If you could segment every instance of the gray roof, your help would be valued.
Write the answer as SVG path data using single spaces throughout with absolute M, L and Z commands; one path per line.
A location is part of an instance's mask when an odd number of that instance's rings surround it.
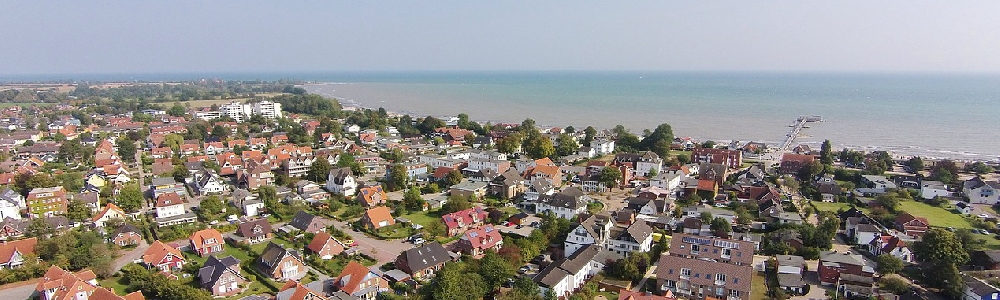
M 555 262 L 551 264 L 536 275 L 533 280 L 540 285 L 550 287 L 555 285 L 566 277 L 578 273 L 589 263 L 596 258 L 601 251 L 601 245 L 586 245 L 568 258 Z
M 302 261 L 301 257 L 298 252 L 299 251 L 289 249 L 269 241 L 269 243 L 263 251 L 259 259 L 262 264 L 262 267 L 270 273 L 280 266 L 279 262 L 286 256 L 292 256 L 297 260 Z
M 294 216 L 292 221 L 289 224 L 297 229 L 302 230 L 307 230 L 310 223 L 312 223 L 316 216 L 309 213 L 305 211 L 298 211 Z
M 806 285 L 802 277 L 802 275 L 798 274 L 780 273 L 782 274 L 777 274 L 779 286 L 782 287 L 801 287 Z
M 176 184 L 177 182 L 171 177 L 156 177 L 158 178 L 153 178 L 151 181 L 151 185 L 163 185 Z
M 202 286 L 212 286 L 214 282 L 218 281 L 227 269 L 231 269 L 232 273 L 238 276 L 241 276 L 238 269 L 233 269 L 241 262 L 232 256 L 228 256 L 221 259 L 216 258 L 213 254 L 206 261 L 201 269 L 199 269 L 198 276 L 201 282 Z
M 405 258 L 407 266 L 410 270 L 414 272 L 449 261 L 451 257 L 447 250 L 439 243 L 435 242 L 431 242 L 417 247 L 411 248 L 399 254 Z
M 272 232 L 272 228 L 267 219 L 261 218 L 253 220 L 240 223 L 239 222 L 236 232 L 239 236 L 250 238 L 249 237 L 263 236 Z M 261 226 L 261 233 L 254 233 L 253 229 L 257 226 Z
M 636 220 L 624 231 L 623 235 L 618 238 L 619 239 L 627 234 L 629 236 L 634 240 L 638 242 L 644 241 L 648 237 L 653 233 L 653 229 L 646 222 L 642 220 Z
M 560 192 L 550 196 L 541 196 L 539 200 L 553 206 L 574 209 L 576 209 L 587 206 L 587 202 L 582 191 L 577 188 L 573 187 L 560 191 Z
M 334 184 L 343 185 L 345 179 L 353 176 L 352 173 L 351 168 L 347 167 L 341 168 L 331 169 L 328 176 L 333 177 Z
M 971 276 L 963 274 L 963 278 L 966 284 L 973 293 L 979 296 L 986 296 L 995 293 L 1000 292 L 1000 289 L 997 288 Z
M 801 267 L 805 265 L 805 261 L 803 257 L 795 255 L 776 255 L 776 260 L 779 266 L 788 266 Z

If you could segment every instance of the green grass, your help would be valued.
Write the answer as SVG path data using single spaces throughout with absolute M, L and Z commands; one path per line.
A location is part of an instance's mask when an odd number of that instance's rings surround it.
M 399 216 L 400 217 L 408 219 L 412 222 L 426 227 L 430 224 L 434 222 L 440 222 L 441 218 L 440 210 L 429 210 L 427 211 L 417 211 L 407 214 Z
M 836 212 L 841 209 L 846 210 L 850 209 L 851 205 L 848 203 L 844 203 L 836 202 L 838 203 L 833 203 L 818 201 L 812 201 L 811 203 L 820 211 L 825 211 Z M 861 210 L 867 212 L 867 208 L 861 207 L 857 207 Z
M 752 279 L 750 300 L 761 300 L 768 299 L 767 294 L 767 288 L 765 280 L 765 277 L 758 272 L 754 272 Z
M 957 229 L 971 229 L 972 227 L 968 221 L 959 214 L 954 213 L 944 208 L 932 206 L 918 201 L 901 201 L 900 206 L 900 210 L 911 214 L 917 217 L 922 217 L 927 219 L 931 226 L 936 227 L 953 227 Z
M 116 294 L 123 296 L 127 294 L 126 291 L 127 286 L 124 282 L 124 278 L 119 276 L 114 276 L 116 277 L 111 277 L 104 280 L 99 281 L 99 285 L 103 287 L 112 289 Z

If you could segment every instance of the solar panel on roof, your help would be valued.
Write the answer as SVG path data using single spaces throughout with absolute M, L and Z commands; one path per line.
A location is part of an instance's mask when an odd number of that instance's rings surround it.
M 485 231 L 488 233 L 493 231 L 493 228 L 491 227 L 487 227 L 486 226 Z
M 474 232 L 470 232 L 469 235 L 471 237 L 478 237 L 478 233 L 473 231 Z

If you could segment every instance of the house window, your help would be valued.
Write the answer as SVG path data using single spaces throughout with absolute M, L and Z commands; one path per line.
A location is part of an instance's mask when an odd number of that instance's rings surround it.
M 726 274 L 721 273 L 717 273 L 715 277 L 715 278 L 716 281 L 720 281 L 725 282 L 726 280 Z
M 724 292 L 724 288 L 720 287 L 717 287 L 715 291 L 715 294 L 720 296 L 725 295 Z
M 216 242 L 215 238 L 208 238 L 207 240 L 206 238 L 205 244 L 215 244 Z
M 730 290 L 730 296 L 733 297 L 739 297 L 740 294 L 739 291 L 735 290 Z
M 691 276 L 691 269 L 685 268 L 681 268 L 681 276 Z
M 725 256 L 731 256 L 731 249 L 725 248 L 724 250 L 723 248 L 722 255 Z

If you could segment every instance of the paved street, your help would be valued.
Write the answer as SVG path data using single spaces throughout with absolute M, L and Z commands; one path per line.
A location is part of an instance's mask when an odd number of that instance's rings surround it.
M 360 232 L 356 232 L 348 226 L 346 222 L 338 221 L 332 221 L 336 228 L 340 229 L 351 237 L 354 241 L 358 243 L 359 250 L 363 253 L 377 259 L 380 265 L 386 263 L 394 261 L 399 253 L 411 248 L 414 245 L 404 242 L 403 239 L 391 241 L 375 239 Z
M 143 241 L 135 248 L 129 251 L 124 253 L 122 256 L 115 260 L 113 267 L 114 267 L 114 270 L 119 271 L 126 265 L 141 258 L 143 254 L 150 246 L 145 240 L 141 240 Z

